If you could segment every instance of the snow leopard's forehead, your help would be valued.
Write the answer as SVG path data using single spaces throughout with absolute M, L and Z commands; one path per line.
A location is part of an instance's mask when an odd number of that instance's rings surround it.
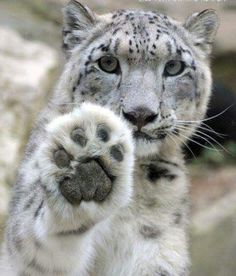
M 111 52 L 116 55 L 128 57 L 128 60 L 132 62 L 141 61 L 170 59 L 172 56 L 181 58 L 184 55 L 188 55 L 189 60 L 193 55 L 191 49 L 188 44 L 186 39 L 185 32 L 180 23 L 165 15 L 155 12 L 134 11 L 126 10 L 121 10 L 108 15 L 107 14 L 106 25 L 101 27 L 99 37 L 97 31 L 95 32 L 94 43 L 90 43 L 90 45 L 99 43 L 101 40 L 102 42 L 95 46 L 104 53 Z M 105 19 L 103 15 L 101 19 Z M 192 57 L 190 62 L 192 62 Z
M 112 14 L 111 21 L 112 21 L 111 25 L 114 29 L 113 35 L 114 34 L 119 31 L 130 30 L 130 31 L 134 38 L 138 37 L 142 37 L 147 39 L 151 37 L 156 35 L 158 37 L 160 33 L 164 33 L 169 35 L 172 27 L 176 26 L 175 21 L 169 17 L 165 15 L 155 12 L 146 12 L 137 10 L 135 11 L 126 10 L 122 10 L 116 12 Z

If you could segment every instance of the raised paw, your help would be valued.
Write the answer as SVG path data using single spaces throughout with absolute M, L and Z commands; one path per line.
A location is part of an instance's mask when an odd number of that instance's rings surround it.
M 44 160 L 47 159 L 46 174 L 47 178 L 53 178 L 55 181 L 49 181 L 51 187 L 46 187 L 48 191 L 57 188 L 59 193 L 73 206 L 77 206 L 83 201 L 93 201 L 99 203 L 112 201 L 121 206 L 125 204 L 129 199 L 131 195 L 132 187 L 131 183 L 133 163 L 134 162 L 132 137 L 130 132 L 124 122 L 111 111 L 102 107 L 90 104 L 83 104 L 79 109 L 75 109 L 72 113 L 61 116 L 52 121 L 47 127 L 48 135 L 48 140 L 45 144 L 44 153 Z M 51 185 L 54 185 L 53 189 Z

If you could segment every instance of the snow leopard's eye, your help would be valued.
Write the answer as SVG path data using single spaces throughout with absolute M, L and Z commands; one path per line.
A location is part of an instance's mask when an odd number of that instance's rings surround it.
M 182 61 L 174 60 L 172 60 L 168 62 L 167 63 L 164 70 L 164 75 L 167 76 L 175 76 L 181 74 L 184 70 L 186 66 L 184 62 Z
M 120 69 L 119 62 L 115 57 L 111 56 L 103 56 L 98 60 L 98 64 L 101 70 L 102 70 L 108 73 L 119 73 Z

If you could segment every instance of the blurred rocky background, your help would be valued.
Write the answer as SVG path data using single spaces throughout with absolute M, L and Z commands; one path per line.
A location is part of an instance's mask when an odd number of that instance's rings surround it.
M 235 105 L 236 87 L 236 2 L 227 0 L 171 0 L 167 1 L 159 0 L 122 0 L 118 1 L 106 0 L 88 0 L 80 1 L 100 13 L 122 8 L 143 8 L 149 10 L 157 10 L 171 15 L 182 21 L 189 14 L 209 8 L 216 9 L 221 19 L 221 25 L 216 41 L 212 67 L 215 81 L 208 117 L 213 116 L 224 111 L 221 115 L 206 122 L 212 129 L 227 135 L 220 137 L 209 131 L 204 133 L 217 141 L 220 145 L 205 135 L 205 139 L 197 140 L 197 142 L 214 149 L 201 149 L 197 143 L 190 144 L 193 154 L 186 151 L 192 183 L 191 193 L 192 199 L 192 221 L 190 227 L 191 234 L 192 276 L 236 276 L 236 149 L 236 109 Z M 1 232 L 3 232 L 11 185 L 14 183 L 15 174 L 36 115 L 47 100 L 60 73 L 65 58 L 60 50 L 61 42 L 61 9 L 66 0 L 0 0 L 0 123 L 1 132 L 0 137 L 0 222 Z

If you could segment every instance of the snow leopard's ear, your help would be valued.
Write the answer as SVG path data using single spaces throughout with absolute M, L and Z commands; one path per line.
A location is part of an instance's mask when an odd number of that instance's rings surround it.
M 208 9 L 199 13 L 195 13 L 188 17 L 185 23 L 184 22 L 184 27 L 190 32 L 194 41 L 194 46 L 199 47 L 207 54 L 210 54 L 212 48 L 212 44 L 214 41 L 219 25 L 219 19 L 215 11 L 216 10 Z
M 77 1 L 75 0 L 71 0 L 63 10 L 64 21 L 63 32 L 63 49 L 68 52 L 81 42 L 87 36 L 89 31 L 93 28 L 96 22 L 96 15 L 88 8 L 84 6 Z

